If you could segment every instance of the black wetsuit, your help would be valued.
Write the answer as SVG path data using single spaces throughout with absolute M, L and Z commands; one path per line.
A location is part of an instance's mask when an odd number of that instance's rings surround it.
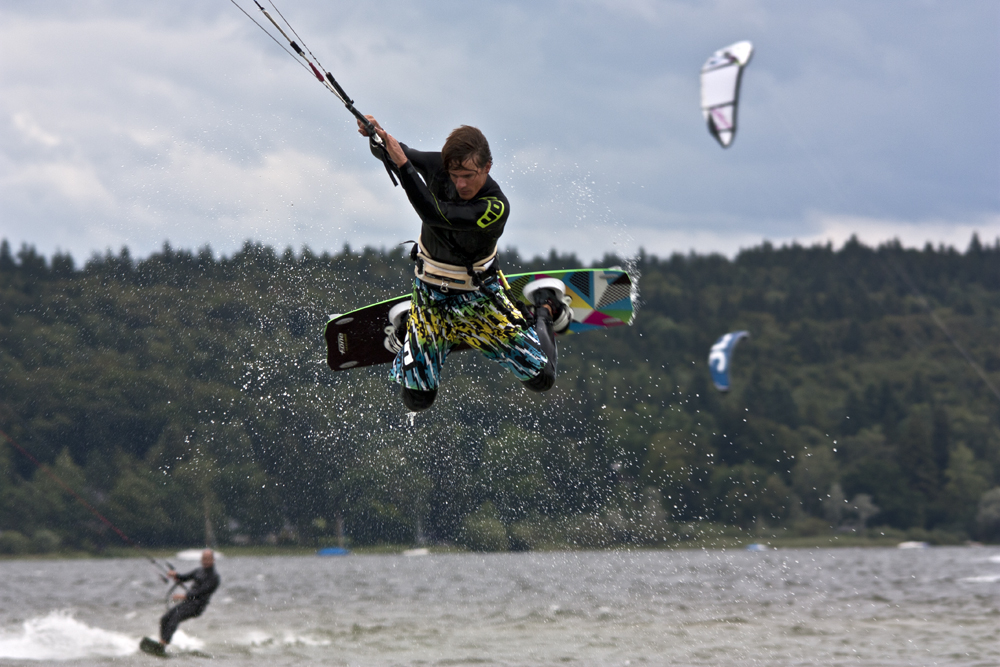
M 464 266 L 485 258 L 491 254 L 503 232 L 510 210 L 509 202 L 498 184 L 489 175 L 480 191 L 470 200 L 462 200 L 443 163 L 440 152 L 419 151 L 400 144 L 409 161 L 400 168 L 393 167 L 410 202 L 422 221 L 421 240 L 432 258 L 450 264 Z M 378 158 L 382 153 L 373 150 Z
M 388 166 L 396 174 L 409 200 L 422 222 L 420 241 L 430 258 L 448 264 L 469 267 L 492 254 L 504 230 L 510 211 L 509 203 L 498 184 L 488 174 L 482 188 L 468 201 L 461 198 L 445 167 L 440 151 L 419 151 L 400 144 L 408 161 L 400 168 L 389 161 Z M 410 410 L 417 411 L 429 408 L 436 395 L 438 374 L 433 363 L 409 361 L 411 338 L 408 332 L 405 348 L 396 358 L 391 374 L 402 386 L 402 400 Z M 546 360 L 536 376 L 520 380 L 532 391 L 546 391 L 554 385 L 556 371 L 556 345 L 551 329 L 551 319 L 546 311 L 534 329 L 538 341 L 527 345 L 537 345 L 543 352 Z M 428 299 L 417 299 L 420 289 L 436 290 L 417 279 L 414 290 L 413 308 L 426 308 L 422 303 Z M 532 354 L 514 344 L 505 354 L 511 358 L 528 359 Z M 495 280 L 499 262 L 498 258 L 491 267 L 491 275 L 483 279 L 484 288 Z M 481 321 L 503 321 L 505 314 L 499 312 Z M 375 156 L 384 161 L 383 152 L 372 142 L 371 149 Z M 489 302 L 488 295 L 480 289 L 481 300 Z M 507 303 L 507 311 L 514 312 L 513 304 Z M 411 315 L 411 320 L 420 320 L 420 315 Z M 408 379 L 406 368 L 420 372 L 411 372 Z
M 210 598 L 220 584 L 220 578 L 213 566 L 199 568 L 187 574 L 178 574 L 175 579 L 180 582 L 194 581 L 185 598 L 163 615 L 160 622 L 160 638 L 165 643 L 169 643 L 180 622 L 190 618 L 200 616 L 209 603 Z

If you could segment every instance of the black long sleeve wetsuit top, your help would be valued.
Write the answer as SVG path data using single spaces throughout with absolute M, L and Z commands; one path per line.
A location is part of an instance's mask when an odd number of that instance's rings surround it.
M 206 568 L 202 567 L 186 574 L 177 574 L 176 581 L 194 581 L 185 598 L 184 603 L 198 609 L 199 613 L 208 605 L 211 596 L 220 585 L 220 578 L 213 566 Z
M 470 200 L 461 199 L 444 166 L 440 152 L 419 151 L 400 144 L 408 160 L 401 169 L 391 165 L 407 195 L 422 222 L 421 241 L 433 259 L 446 263 L 466 266 L 490 255 L 503 232 L 509 213 L 509 203 L 498 184 L 489 175 L 480 191 Z M 381 159 L 381 153 L 373 148 L 373 153 Z

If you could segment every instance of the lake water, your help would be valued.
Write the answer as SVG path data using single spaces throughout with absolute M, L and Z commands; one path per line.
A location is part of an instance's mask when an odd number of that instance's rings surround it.
M 352 555 L 337 557 L 230 557 L 217 563 L 223 583 L 203 617 L 184 622 L 173 644 L 171 665 L 555 665 L 998 665 L 1000 656 L 1000 548 L 953 548 L 914 549 L 797 549 L 762 551 L 645 550 L 508 554 Z M 0 562 L 0 665 L 71 665 L 158 664 L 158 659 L 136 651 L 141 635 L 155 635 L 165 592 L 151 563 L 141 559 Z

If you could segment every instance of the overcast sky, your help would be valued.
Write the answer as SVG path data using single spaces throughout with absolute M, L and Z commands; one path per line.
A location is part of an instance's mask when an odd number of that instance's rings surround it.
M 974 230 L 990 244 L 1000 236 L 1000 6 L 998 0 L 718 1 L 584 0 L 505 2 L 280 0 L 278 7 L 365 113 L 373 114 L 400 140 L 421 149 L 439 149 L 449 130 L 462 123 L 480 126 L 492 144 L 495 177 L 510 198 L 512 213 L 501 246 L 515 246 L 526 255 L 574 251 L 586 262 L 607 253 L 734 252 L 761 242 L 842 242 L 853 233 L 870 244 L 897 237 L 906 245 L 947 243 L 964 250 Z M 415 236 L 419 223 L 400 188 L 394 188 L 341 105 L 228 0 L 0 2 L 0 235 L 16 248 L 31 243 L 41 252 L 70 251 L 77 260 L 126 246 L 139 257 L 170 244 L 230 254 L 249 238 L 283 248 L 389 247 Z M 707 132 L 699 108 L 698 69 L 714 50 L 746 38 L 757 51 L 744 76 L 739 130 L 732 147 L 724 151 Z

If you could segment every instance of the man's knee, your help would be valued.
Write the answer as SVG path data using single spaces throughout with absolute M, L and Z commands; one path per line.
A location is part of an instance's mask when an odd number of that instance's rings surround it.
M 537 392 L 544 392 L 550 390 L 554 385 L 556 379 L 554 370 L 549 363 L 545 368 L 536 376 L 527 380 L 523 380 L 522 384 L 530 390 Z
M 401 394 L 404 405 L 410 410 L 414 412 L 418 412 L 428 409 L 433 403 L 436 397 L 437 389 L 429 390 L 421 390 L 409 389 L 404 386 L 401 390 Z

